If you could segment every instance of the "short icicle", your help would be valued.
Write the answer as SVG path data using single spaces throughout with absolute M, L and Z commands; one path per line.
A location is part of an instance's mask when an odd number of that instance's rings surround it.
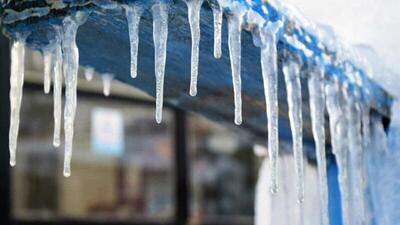
M 278 188 L 278 168 L 279 146 L 279 138 L 278 121 L 279 117 L 278 98 L 278 80 L 277 57 L 276 34 L 282 23 L 280 22 L 276 22 L 274 23 L 268 23 L 266 27 L 260 29 L 260 34 L 262 43 L 261 50 L 261 63 L 266 105 L 266 112 L 268 120 L 268 147 L 271 173 L 270 184 L 270 189 L 272 193 L 276 193 Z
M 58 147 L 59 147 L 61 142 L 60 139 L 61 134 L 62 100 L 62 95 L 63 75 L 62 68 L 63 64 L 62 49 L 61 42 L 59 39 L 53 52 L 53 75 L 54 73 L 53 82 L 53 93 L 54 115 L 54 129 L 53 142 L 53 146 Z
M 223 24 L 223 9 L 222 7 L 218 5 L 218 6 L 212 8 L 214 23 L 214 57 L 218 59 L 221 58 L 222 54 L 221 45 L 222 26 Z
M 65 80 L 65 97 L 64 120 L 65 144 L 64 169 L 63 173 L 65 177 L 69 177 L 71 174 L 71 166 L 70 168 L 71 161 L 73 144 L 74 128 L 74 122 L 76 113 L 77 101 L 77 90 L 79 59 L 79 51 L 76 44 L 76 38 L 77 30 L 85 15 L 80 13 L 78 13 L 73 17 L 70 16 L 65 18 L 63 22 L 64 34 L 62 42 L 63 54 L 63 69 Z
M 90 67 L 86 67 L 84 71 L 84 74 L 85 78 L 87 81 L 91 81 L 93 79 L 94 73 L 94 68 Z
M 303 136 L 302 126 L 303 128 L 302 111 L 302 98 L 301 94 L 300 73 L 300 67 L 299 63 L 293 60 L 289 60 L 283 68 L 284 73 L 287 92 L 287 98 L 289 109 L 289 117 L 292 134 L 293 147 L 295 166 L 297 189 L 297 199 L 299 203 L 303 202 L 304 198 L 304 181 L 303 142 L 302 144 L 303 139 L 302 134 Z
M 349 206 L 349 197 L 348 174 L 348 160 L 347 137 L 347 123 L 345 113 L 344 102 L 342 93 L 340 90 L 339 85 L 337 80 L 328 83 L 325 87 L 326 99 L 326 103 L 327 109 L 329 116 L 332 150 L 337 162 L 339 173 L 338 177 L 342 203 L 341 205 L 342 209 L 343 221 L 343 225 L 351 225 L 350 221 Z
M 19 37 L 13 41 L 11 49 L 11 64 L 10 87 L 10 121 L 9 140 L 10 162 L 11 167 L 16 165 L 16 152 L 18 135 L 19 131 L 20 113 L 23 91 L 24 78 L 25 44 L 25 38 Z
M 158 124 L 162 122 L 163 96 L 164 82 L 166 59 L 167 51 L 168 27 L 168 18 L 169 4 L 162 2 L 158 2 L 152 6 L 153 22 L 153 37 L 155 52 L 155 65 L 156 87 L 156 120 Z
M 241 125 L 242 121 L 242 108 L 241 85 L 241 33 L 243 20 L 241 12 L 237 12 L 232 15 L 228 18 L 228 42 L 231 64 L 231 70 L 233 83 L 234 95 L 235 113 L 235 117 L 234 121 L 236 125 Z
M 318 167 L 319 181 L 320 200 L 321 208 L 321 225 L 329 225 L 328 197 L 327 172 L 326 158 L 325 139 L 325 94 L 324 73 L 323 69 L 318 67 L 319 68 L 315 68 L 308 79 L 308 84 L 310 103 L 310 109 L 312 125 L 312 129 L 316 150 Z
M 127 20 L 128 22 L 129 35 L 130 43 L 130 51 L 131 57 L 130 61 L 131 65 L 131 77 L 136 79 L 137 75 L 138 50 L 139 42 L 139 25 L 142 13 L 143 13 L 143 8 L 140 6 L 136 4 L 129 4 L 124 6 Z
M 111 83 L 113 79 L 114 76 L 111 74 L 104 74 L 102 75 L 103 85 L 103 92 L 104 96 L 109 96 L 111 91 Z
M 201 7 L 203 3 L 204 0 L 186 0 L 186 2 L 188 9 L 188 18 L 190 26 L 192 42 L 191 57 L 191 74 L 190 91 L 190 95 L 192 96 L 196 96 L 197 94 L 197 84 L 198 74 L 199 56 L 200 34 L 200 15 Z
M 53 64 L 52 59 L 52 48 L 54 47 L 51 43 L 49 47 L 43 53 L 44 71 L 44 92 L 45 94 L 49 94 L 50 93 L 51 83 L 51 76 Z

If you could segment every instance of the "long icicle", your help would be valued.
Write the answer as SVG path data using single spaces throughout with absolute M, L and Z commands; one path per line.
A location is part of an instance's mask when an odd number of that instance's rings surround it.
M 201 7 L 203 3 L 204 0 L 186 0 L 186 2 L 188 9 L 188 18 L 190 26 L 192 42 L 191 57 L 191 74 L 190 91 L 190 95 L 192 96 L 196 96 L 197 94 L 197 86 L 198 72 L 199 58 L 200 32 L 200 15 Z
M 278 121 L 279 117 L 278 98 L 278 80 L 277 57 L 276 37 L 276 33 L 280 27 L 281 22 L 274 23 L 268 23 L 268 25 L 260 30 L 260 34 L 263 45 L 261 49 L 261 61 L 264 90 L 266 105 L 266 112 L 268 120 L 268 146 L 270 165 L 271 172 L 270 185 L 270 189 L 272 193 L 276 193 L 278 188 L 278 168 L 279 146 L 279 138 Z
M 363 172 L 363 168 L 362 164 L 363 158 L 362 150 L 361 121 L 361 114 L 360 110 L 359 103 L 351 93 L 346 92 L 346 115 L 348 127 L 348 136 L 351 137 L 348 141 L 349 151 L 349 167 L 351 170 L 351 176 L 349 180 L 350 181 L 352 190 L 351 191 L 353 199 L 351 200 L 353 212 L 352 216 L 353 224 L 364 224 L 365 215 L 364 202 Z
M 303 148 L 302 137 L 303 133 L 302 129 L 303 125 L 302 114 L 302 99 L 301 95 L 300 72 L 300 64 L 293 60 L 289 60 L 283 68 L 284 73 L 287 92 L 287 97 L 289 109 L 289 116 L 292 133 L 293 149 L 295 162 L 295 166 L 297 189 L 297 199 L 299 203 L 303 202 L 304 198 L 304 181 Z
M 231 69 L 233 84 L 234 93 L 235 113 L 235 117 L 234 121 L 236 125 L 240 125 L 242 122 L 242 109 L 241 86 L 241 34 L 243 19 L 241 13 L 236 14 L 232 15 L 228 18 L 228 30 L 229 30 L 228 34 L 229 38 L 228 42 L 231 64 Z
M 74 127 L 74 123 L 76 111 L 77 103 L 77 81 L 79 61 L 79 51 L 76 44 L 76 37 L 78 26 L 79 26 L 75 18 L 70 17 L 66 17 L 63 22 L 64 31 L 64 35 L 62 44 L 63 50 L 63 66 L 65 81 L 65 85 L 66 89 L 65 94 L 64 122 L 65 142 L 64 170 L 63 173 L 65 177 L 69 177 L 71 174 L 71 166 L 70 168 L 72 153 L 73 143 Z
M 343 97 L 341 92 L 339 88 L 338 81 L 334 81 L 327 84 L 325 88 L 326 98 L 326 103 L 327 109 L 329 116 L 332 150 L 337 162 L 338 166 L 339 174 L 338 178 L 341 195 L 343 222 L 344 225 L 351 225 L 350 221 L 349 206 L 349 196 L 348 177 L 348 173 L 347 169 L 348 165 L 348 154 L 346 145 L 347 139 L 347 123 L 343 106 Z
M 16 153 L 18 134 L 19 130 L 20 114 L 20 110 L 23 92 L 24 76 L 25 40 L 25 38 L 18 38 L 13 41 L 11 51 L 11 65 L 10 88 L 10 121 L 9 140 L 10 162 L 11 167 L 16 165 Z
M 310 76 L 308 79 L 308 84 L 310 103 L 310 107 L 312 126 L 312 130 L 315 144 L 316 148 L 318 168 L 319 178 L 320 201 L 321 207 L 321 217 L 322 225 L 329 225 L 328 197 L 327 174 L 326 160 L 325 137 L 325 116 L 324 118 L 325 110 L 325 94 L 324 90 L 325 86 L 324 81 L 324 72 L 322 68 L 318 68 L 310 74 Z
M 125 8 L 126 16 L 128 23 L 129 32 L 130 46 L 130 51 L 131 57 L 130 61 L 131 65 L 131 77 L 136 79 L 137 75 L 137 67 L 138 57 L 139 35 L 139 25 L 142 13 L 143 13 L 143 8 L 140 6 L 136 4 L 130 4 L 123 7 Z
M 52 53 L 54 46 L 53 44 L 50 44 L 51 46 L 43 52 L 44 70 L 44 92 L 45 94 L 49 94 L 50 93 L 51 83 L 51 75 L 53 64 L 52 57 Z
M 53 52 L 53 58 L 54 62 L 53 67 L 53 75 L 54 73 L 53 82 L 54 82 L 53 89 L 53 93 L 54 115 L 54 127 L 53 144 L 55 147 L 59 147 L 60 145 L 61 128 L 62 106 L 62 87 L 63 79 L 62 64 L 63 66 L 62 49 L 61 42 L 59 39 Z
M 214 22 L 214 57 L 218 59 L 221 58 L 222 54 L 221 45 L 221 36 L 222 32 L 223 16 L 223 9 L 222 7 L 218 5 L 217 7 L 212 7 L 213 16 Z
M 162 2 L 158 2 L 152 6 L 153 22 L 153 37 L 155 52 L 155 65 L 156 87 L 156 119 L 157 123 L 161 123 L 162 119 L 163 99 L 164 80 L 167 51 L 168 27 L 168 18 L 169 4 Z

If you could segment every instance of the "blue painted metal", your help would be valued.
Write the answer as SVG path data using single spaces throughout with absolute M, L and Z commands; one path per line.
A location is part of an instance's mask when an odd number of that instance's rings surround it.
M 123 13 L 120 9 L 112 10 L 98 6 L 100 1 L 102 5 L 115 2 L 124 3 L 133 1 L 121 1 L 104 0 L 98 1 L 90 0 L 64 0 L 65 5 L 55 10 L 54 4 L 63 0 L 54 1 L 50 3 L 44 0 L 30 1 L 11 1 L 2 3 L 2 22 L 5 33 L 12 37 L 18 32 L 29 30 L 31 33 L 27 41 L 29 47 L 39 49 L 46 45 L 54 33 L 53 25 L 60 25 L 64 17 L 78 11 L 84 11 L 91 12 L 87 22 L 79 29 L 77 43 L 80 50 L 80 64 L 84 66 L 93 66 L 98 72 L 115 74 L 116 79 L 142 89 L 151 95 L 155 96 L 154 59 L 152 36 L 152 18 L 149 7 L 154 1 L 142 0 L 134 1 L 143 5 L 146 9 L 141 22 L 140 29 L 139 61 L 138 70 L 139 77 L 134 80 L 129 77 L 129 44 L 127 23 Z M 205 4 L 202 11 L 201 20 L 201 27 L 202 31 L 199 69 L 198 96 L 193 98 L 187 94 L 190 80 L 190 49 L 191 42 L 189 26 L 187 20 L 187 10 L 185 4 L 181 1 L 173 1 L 170 12 L 168 50 L 165 86 L 165 97 L 166 101 L 181 108 L 198 113 L 231 127 L 236 127 L 232 125 L 233 117 L 233 96 L 230 66 L 227 44 L 227 31 L 225 25 L 223 31 L 223 58 L 219 60 L 214 59 L 212 55 L 213 29 L 213 18 L 210 8 Z M 334 56 L 336 52 L 331 52 L 319 41 L 317 37 L 300 24 L 293 26 L 297 22 L 289 20 L 287 15 L 272 6 L 260 0 L 247 1 L 243 0 L 224 0 L 232 2 L 224 9 L 228 13 L 238 7 L 250 8 L 267 21 L 283 20 L 285 24 L 284 29 L 280 32 L 278 45 L 279 57 L 279 69 L 289 55 L 296 56 L 304 62 L 304 71 L 322 61 L 318 58 L 322 53 Z M 243 112 L 244 121 L 239 130 L 249 137 L 264 141 L 266 136 L 266 122 L 264 97 L 259 60 L 260 50 L 252 44 L 252 38 L 250 32 L 244 32 L 242 39 L 242 68 Z M 392 99 L 382 88 L 368 79 L 365 72 L 350 61 L 338 61 L 333 64 L 325 62 L 324 66 L 328 79 L 336 76 L 340 82 L 347 83 L 350 90 L 364 90 L 368 88 L 371 94 L 363 98 L 370 101 L 373 109 L 385 116 L 390 117 L 390 107 Z M 282 73 L 279 78 L 280 128 L 280 137 L 289 140 L 291 136 L 287 116 L 286 92 Z M 312 143 L 306 85 L 303 78 L 303 113 L 305 120 L 305 143 Z M 349 65 L 360 73 L 363 81 L 363 86 L 359 87 L 350 80 L 344 71 L 345 65 Z M 313 57 L 307 57 L 304 51 L 287 42 L 283 33 L 293 35 L 313 53 Z M 22 15 L 26 18 L 15 19 L 13 11 L 28 12 Z M 216 0 L 209 0 L 210 5 L 216 4 Z

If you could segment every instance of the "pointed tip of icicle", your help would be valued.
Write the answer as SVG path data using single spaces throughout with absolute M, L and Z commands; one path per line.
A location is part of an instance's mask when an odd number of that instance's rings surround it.
M 271 194 L 277 194 L 278 190 L 277 187 L 271 187 L 270 190 Z
M 137 78 L 137 73 L 131 72 L 131 78 L 133 79 Z
M 236 125 L 240 126 L 242 123 L 242 119 L 240 118 L 235 118 L 235 121 L 234 121 Z
M 157 124 L 161 124 L 162 122 L 162 117 L 161 116 L 157 116 L 156 119 Z
M 69 171 L 64 171 L 63 174 L 65 178 L 69 178 L 71 176 L 71 172 Z
M 190 93 L 189 91 L 190 96 L 195 97 L 197 94 L 197 90 L 190 90 Z
M 214 58 L 216 59 L 220 59 L 222 57 L 222 53 L 220 52 L 214 52 Z
M 304 201 L 304 197 L 299 198 L 297 200 L 298 204 L 302 204 Z
M 15 161 L 11 161 L 10 159 L 10 165 L 11 167 L 15 167 L 16 166 L 16 162 Z
M 60 147 L 60 142 L 58 141 L 54 141 L 53 144 L 53 146 L 57 148 Z

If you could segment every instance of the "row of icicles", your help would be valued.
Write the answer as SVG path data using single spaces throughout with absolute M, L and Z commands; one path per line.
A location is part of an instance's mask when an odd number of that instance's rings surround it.
M 363 148 L 369 137 L 369 106 L 360 102 L 356 96 L 342 88 L 337 80 L 325 81 L 323 66 L 317 67 L 309 73 L 308 84 L 313 133 L 316 147 L 321 198 L 322 224 L 329 225 L 328 212 L 328 193 L 326 167 L 324 118 L 326 105 L 330 120 L 330 127 L 332 146 L 339 165 L 339 180 L 343 203 L 344 225 L 361 224 L 365 218 L 365 203 L 362 196 L 365 191 L 363 170 L 361 160 Z M 45 92 L 49 93 L 52 79 L 54 102 L 54 146 L 60 146 L 61 119 L 62 113 L 62 87 L 64 78 L 65 92 L 64 121 L 65 144 L 64 177 L 72 175 L 70 167 L 73 143 L 74 121 L 77 103 L 77 81 L 79 62 L 79 53 L 76 43 L 77 28 L 85 21 L 87 15 L 79 12 L 75 15 L 65 17 L 62 26 L 56 28 L 56 38 L 44 50 L 44 78 Z M 256 24 L 261 42 L 261 63 L 268 122 L 268 152 L 271 172 L 270 189 L 273 194 L 278 191 L 277 178 L 279 150 L 278 113 L 278 77 L 277 54 L 277 34 L 283 25 L 282 21 L 273 22 L 263 21 L 263 24 Z M 283 71 L 288 95 L 289 115 L 293 139 L 293 147 L 296 169 L 298 200 L 301 204 L 304 198 L 303 168 L 302 95 L 300 80 L 301 64 L 295 60 L 288 60 L 283 67 Z M 11 51 L 12 62 L 11 69 L 11 88 L 10 92 L 11 108 L 10 133 L 10 166 L 16 166 L 16 151 L 22 90 L 24 79 L 24 59 L 26 35 L 20 35 L 14 40 Z M 156 122 L 162 123 L 163 90 L 168 32 L 168 16 L 169 4 L 161 1 L 154 4 L 151 8 L 153 16 L 153 33 L 155 53 L 156 97 Z M 234 94 L 235 114 L 234 122 L 239 126 L 242 122 L 241 77 L 241 31 L 244 26 L 245 11 L 233 12 L 227 17 L 229 36 L 228 42 L 230 55 Z M 196 96 L 197 86 L 200 34 L 200 12 L 203 0 L 186 0 L 192 39 L 190 96 Z M 136 4 L 124 5 L 129 28 L 131 59 L 131 78 L 137 77 L 137 62 L 139 39 L 138 35 L 140 18 L 144 9 Z M 212 7 L 214 18 L 214 58 L 221 58 L 221 35 L 223 16 L 223 7 Z M 358 174 L 358 180 L 353 181 L 356 188 L 355 200 L 350 201 L 349 191 L 348 170 L 349 165 L 356 168 L 350 170 Z M 104 76 L 105 94 L 109 95 L 109 86 L 113 76 Z M 349 207 L 357 207 L 359 214 L 351 216 L 347 214 Z M 88 80 L 92 78 L 94 71 L 90 69 L 85 72 Z M 356 217 L 359 223 L 350 223 Z

